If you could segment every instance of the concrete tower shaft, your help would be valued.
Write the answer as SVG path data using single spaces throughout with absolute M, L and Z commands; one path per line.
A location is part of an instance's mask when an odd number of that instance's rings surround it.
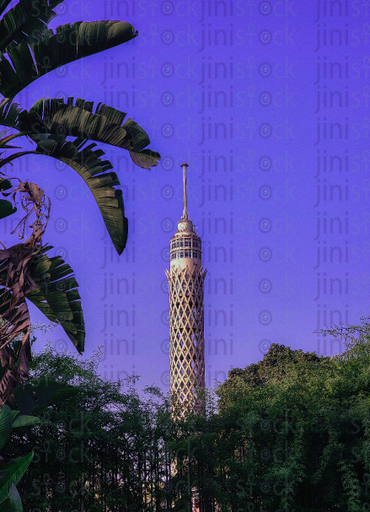
M 178 229 L 170 241 L 170 251 L 171 257 L 170 270 L 166 270 L 169 287 L 170 319 L 170 364 L 171 394 L 174 407 L 180 406 L 182 415 L 188 410 L 198 411 L 201 406 L 199 391 L 205 387 L 204 338 L 204 281 L 207 271 L 202 268 L 202 247 L 201 240 L 194 229 L 192 221 L 188 218 L 187 209 L 186 172 L 187 164 L 182 164 L 183 170 L 184 194 L 184 208 L 182 217 L 178 224 Z

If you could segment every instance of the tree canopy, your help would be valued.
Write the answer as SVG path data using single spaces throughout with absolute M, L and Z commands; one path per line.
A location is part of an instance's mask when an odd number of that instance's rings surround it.
M 227 380 L 217 388 L 218 409 L 212 406 L 212 397 L 206 396 L 206 414 L 172 420 L 168 398 L 156 388 L 148 388 L 141 396 L 132 382 L 108 382 L 98 376 L 99 353 L 85 363 L 76 357 L 56 354 L 50 347 L 34 357 L 27 385 L 36 398 L 43 380 L 76 389 L 61 402 L 53 401 L 39 413 L 41 423 L 30 432 L 14 431 L 7 457 L 25 456 L 33 447 L 35 456 L 28 472 L 18 485 L 27 512 L 38 508 L 62 512 L 69 507 L 108 512 L 189 510 L 197 502 L 202 512 L 245 511 L 360 512 L 369 506 L 368 488 L 370 437 L 370 357 L 367 350 L 367 338 L 359 335 L 356 345 L 356 355 L 330 358 L 276 344 L 272 345 L 261 361 L 230 372 Z

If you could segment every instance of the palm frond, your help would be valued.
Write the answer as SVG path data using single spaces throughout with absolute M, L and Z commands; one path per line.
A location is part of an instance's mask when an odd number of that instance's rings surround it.
M 30 44 L 35 43 L 40 40 L 48 29 L 48 24 L 57 16 L 53 9 L 65 0 L 23 0 L 7 12 L 0 21 L 0 53 L 9 52 L 12 47 L 25 41 Z
M 18 129 L 19 121 L 19 116 L 23 109 L 19 107 L 19 104 L 13 102 L 9 101 L 3 101 L 0 107 L 0 125 L 5 126 L 12 128 Z
M 144 148 L 151 142 L 145 130 L 130 118 L 123 122 L 126 117 L 125 113 L 101 103 L 93 110 L 94 103 L 82 99 L 70 97 L 66 101 L 62 98 L 51 98 L 41 99 L 32 106 L 27 114 L 26 110 L 19 115 L 18 129 L 25 131 L 31 130 L 59 135 L 76 137 L 81 140 L 88 139 L 108 144 L 128 150 L 133 161 L 142 168 L 148 169 L 152 166 L 157 165 L 160 158 L 159 153 Z
M 128 23 L 114 20 L 67 24 L 57 27 L 55 33 L 51 30 L 46 30 L 42 39 L 35 43 L 30 44 L 23 42 L 13 47 L 0 58 L 0 93 L 6 98 L 12 98 L 28 85 L 40 77 L 59 67 L 75 61 L 83 57 L 89 56 L 133 39 L 137 34 L 133 26 Z
M 36 288 L 27 293 L 26 298 L 32 302 L 50 321 L 60 323 L 69 338 L 81 354 L 84 350 L 85 332 L 85 327 L 79 292 L 78 291 L 78 284 L 69 265 L 65 263 L 60 256 L 48 257 L 45 252 L 53 248 L 49 246 L 43 248 L 41 252 L 33 261 L 30 267 L 30 274 L 37 285 Z
M 86 146 L 85 142 L 75 143 L 67 141 L 61 137 L 56 137 L 57 141 L 52 136 L 45 139 L 38 140 L 36 136 L 32 138 L 38 141 L 36 153 L 50 156 L 65 163 L 78 172 L 89 188 L 93 195 L 99 208 L 109 234 L 117 252 L 121 254 L 125 247 L 127 241 L 128 227 L 128 221 L 124 213 L 124 206 L 121 190 L 113 188 L 120 184 L 116 174 L 113 172 L 108 172 L 112 167 L 111 163 L 107 160 L 102 160 L 103 151 L 99 149 L 94 149 L 96 145 L 95 142 Z

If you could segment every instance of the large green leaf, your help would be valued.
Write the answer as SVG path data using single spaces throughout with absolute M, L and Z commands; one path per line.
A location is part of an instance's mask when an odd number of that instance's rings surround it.
M 17 408 L 21 411 L 22 414 L 27 415 L 33 414 L 33 411 L 36 405 L 36 401 L 34 396 L 33 389 L 30 385 L 26 384 L 21 385 L 23 386 L 18 386 L 14 388 L 13 392 Z
M 13 483 L 10 488 L 9 494 L 7 499 L 0 505 L 0 512 L 23 512 L 23 508 L 21 498 L 19 493 L 17 489 Z
M 34 43 L 41 39 L 48 28 L 48 24 L 57 16 L 53 9 L 65 0 L 23 0 L 7 12 L 0 21 L 0 53 L 10 50 L 9 45 L 13 46 L 22 42 Z
M 79 392 L 77 388 L 64 384 L 66 383 L 51 381 L 47 379 L 40 379 L 37 383 L 37 385 L 25 384 L 14 389 L 14 394 L 17 406 L 21 411 L 22 415 L 37 414 L 47 407 L 61 402 L 67 398 L 75 395 Z
M 4 55 L 0 60 L 0 93 L 7 98 L 12 98 L 28 85 L 40 77 L 59 67 L 82 58 L 121 44 L 134 38 L 137 34 L 133 26 L 128 23 L 114 20 L 90 22 L 77 22 L 72 25 L 68 24 L 57 27 L 55 33 L 51 30 L 47 30 L 42 40 L 29 45 L 25 42 L 11 48 L 8 55 L 9 61 Z
M 24 415 L 20 415 L 13 421 L 12 426 L 14 428 L 28 426 L 38 424 L 40 423 L 40 419 L 34 416 Z
M 97 145 L 93 143 L 87 146 L 82 142 L 76 147 L 75 143 L 69 142 L 62 138 L 60 142 L 51 137 L 43 140 L 42 141 L 33 136 L 34 140 L 39 140 L 36 152 L 41 154 L 48 155 L 67 164 L 80 174 L 92 193 L 97 203 L 109 234 L 118 253 L 121 254 L 126 245 L 128 229 L 128 221 L 124 214 L 124 205 L 121 191 L 113 187 L 120 184 L 116 174 L 113 172 L 108 172 L 112 167 L 111 163 L 107 160 L 103 161 L 100 157 L 105 153 L 101 150 L 93 148 Z
M 16 486 L 26 471 L 34 456 L 33 452 L 32 452 L 24 457 L 20 457 L 4 464 L 0 465 L 0 503 L 3 503 L 7 498 L 9 494 L 12 484 Z
M 2 449 L 9 437 L 11 431 L 12 421 L 12 416 L 10 408 L 6 405 L 2 405 L 0 409 L 0 449 Z
M 83 315 L 80 298 L 78 291 L 78 284 L 69 265 L 65 263 L 60 256 L 49 257 L 44 253 L 35 258 L 30 267 L 30 273 L 33 280 L 37 283 L 37 288 L 26 295 L 26 298 L 32 302 L 52 322 L 60 323 L 69 338 L 81 354 L 84 350 L 85 330 Z M 51 247 L 44 247 L 43 252 L 53 248 Z

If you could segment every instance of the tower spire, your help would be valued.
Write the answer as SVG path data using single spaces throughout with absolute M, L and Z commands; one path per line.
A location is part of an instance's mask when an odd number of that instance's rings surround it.
M 183 213 L 182 220 L 188 220 L 187 209 L 187 184 L 186 177 L 187 179 L 186 173 L 186 169 L 188 166 L 188 164 L 184 162 L 184 163 L 180 164 L 183 169 Z

